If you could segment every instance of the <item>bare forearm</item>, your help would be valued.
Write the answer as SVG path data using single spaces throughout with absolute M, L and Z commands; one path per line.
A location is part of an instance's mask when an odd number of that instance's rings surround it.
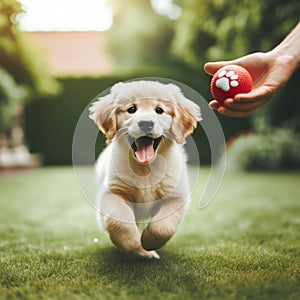
M 287 59 L 289 62 L 289 67 L 293 69 L 293 71 L 298 67 L 300 66 L 300 21 L 296 26 L 278 46 L 273 49 L 270 53 L 274 53 L 277 57 L 282 57 L 283 59 Z

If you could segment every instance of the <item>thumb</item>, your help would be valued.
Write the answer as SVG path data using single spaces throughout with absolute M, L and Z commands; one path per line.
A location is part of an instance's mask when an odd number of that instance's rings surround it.
M 204 65 L 204 70 L 206 73 L 210 75 L 214 75 L 219 69 L 225 66 L 233 63 L 233 61 L 221 61 L 219 62 L 209 62 Z

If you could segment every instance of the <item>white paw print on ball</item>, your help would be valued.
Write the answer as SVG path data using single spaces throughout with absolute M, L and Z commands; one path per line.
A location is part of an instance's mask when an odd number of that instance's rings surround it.
M 225 92 L 227 92 L 230 90 L 230 86 L 233 87 L 237 87 L 239 84 L 240 83 L 236 80 L 239 78 L 237 74 L 233 71 L 232 70 L 228 71 L 227 70 L 223 70 L 218 74 L 218 78 L 219 78 L 216 82 L 216 87 L 221 89 Z

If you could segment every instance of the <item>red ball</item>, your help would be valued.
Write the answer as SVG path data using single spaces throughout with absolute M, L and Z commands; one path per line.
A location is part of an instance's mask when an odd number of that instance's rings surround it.
M 221 68 L 215 73 L 211 81 L 211 92 L 213 96 L 217 101 L 222 106 L 226 98 L 233 98 L 235 95 L 240 94 L 249 93 L 252 89 L 252 78 L 248 71 L 244 68 L 240 66 L 236 65 L 229 65 Z

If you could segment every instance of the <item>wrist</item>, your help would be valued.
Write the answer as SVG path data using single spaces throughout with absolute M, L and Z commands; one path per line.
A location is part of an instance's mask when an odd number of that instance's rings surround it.
M 273 65 L 275 65 L 282 68 L 283 72 L 282 76 L 286 75 L 286 81 L 287 81 L 300 65 L 300 61 L 299 54 L 295 53 L 292 51 L 287 51 L 290 49 L 286 49 L 283 47 L 278 47 L 268 52 L 268 53 L 272 59 L 271 60 Z
M 276 60 L 278 59 L 283 61 L 287 63 L 289 68 L 293 68 L 293 70 L 298 69 L 296 68 L 300 66 L 300 21 L 297 25 L 285 39 L 276 47 L 272 50 L 271 49 L 270 53 Z

